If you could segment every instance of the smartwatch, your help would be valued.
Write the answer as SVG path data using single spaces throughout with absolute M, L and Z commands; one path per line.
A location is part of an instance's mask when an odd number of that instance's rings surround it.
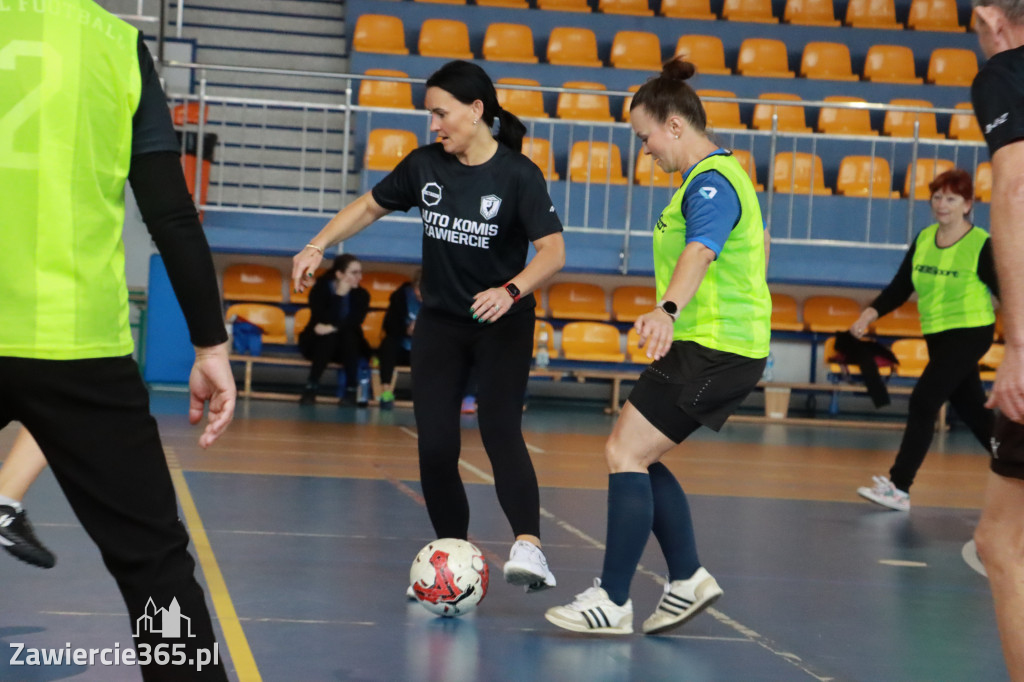
M 519 301 L 521 293 L 519 289 L 513 282 L 508 282 L 504 287 L 507 292 L 512 298 L 514 303 Z
M 656 307 L 663 311 L 672 318 L 673 322 L 677 322 L 679 314 L 677 305 L 673 302 L 668 300 L 662 300 L 658 302 Z

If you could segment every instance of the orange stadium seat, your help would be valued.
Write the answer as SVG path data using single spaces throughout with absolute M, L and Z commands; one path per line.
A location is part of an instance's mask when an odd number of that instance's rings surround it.
M 797 302 L 793 296 L 786 294 L 773 293 L 771 295 L 772 304 L 771 329 L 779 331 L 806 331 L 806 325 L 799 318 Z
M 404 283 L 410 281 L 408 277 L 400 273 L 388 271 L 365 271 L 360 285 L 370 293 L 370 308 L 386 310 L 389 303 L 390 295 Z
M 426 19 L 421 26 L 418 44 L 418 51 L 421 56 L 440 57 L 451 59 L 473 60 L 474 56 L 470 49 L 468 26 L 463 21 L 447 19 Z
M 283 275 L 277 268 L 266 265 L 247 263 L 231 265 L 225 268 L 223 275 L 223 300 L 230 301 L 265 302 L 278 303 L 283 302 Z
M 900 194 L 892 189 L 892 176 L 888 161 L 884 157 L 874 156 L 851 155 L 845 157 L 841 160 L 837 182 L 837 194 L 847 196 L 885 198 L 898 198 Z
M 296 311 L 293 317 L 293 337 L 297 343 L 299 336 L 308 325 L 311 318 L 311 310 L 307 306 Z
M 479 6 L 497 7 L 501 7 L 509 9 L 529 9 L 529 4 L 524 0 L 475 0 L 475 4 Z
M 819 111 L 818 124 L 817 128 L 819 132 L 831 134 L 856 135 L 878 135 L 878 131 L 871 129 L 870 112 L 865 109 L 858 109 L 827 107 L 822 107 Z M 863 98 L 844 96 L 827 96 L 823 99 L 830 102 L 859 103 L 867 102 Z
M 884 336 L 911 337 L 918 337 L 922 336 L 919 313 L 916 301 L 907 301 L 893 311 L 878 319 L 873 325 L 876 334 Z
M 969 102 L 962 102 L 957 104 L 955 108 L 967 110 L 970 113 L 962 114 L 955 114 L 951 116 L 949 130 L 949 138 L 954 139 L 968 141 L 984 141 L 984 137 L 973 111 L 973 105 Z
M 621 350 L 621 336 L 619 331 L 614 325 L 598 322 L 570 322 L 563 327 L 561 335 L 562 356 L 567 360 L 609 362 L 621 362 L 625 361 L 625 355 Z
M 914 176 L 915 198 L 919 200 L 930 200 L 931 194 L 928 186 L 936 176 L 954 168 L 954 162 L 944 159 L 923 159 L 919 158 L 916 162 L 916 169 Z M 911 172 L 911 164 L 908 164 L 903 191 L 903 196 L 909 198 L 910 194 Z
M 749 76 L 787 78 L 795 78 L 795 73 L 789 70 L 786 44 L 779 40 L 760 38 L 748 38 L 743 40 L 740 46 L 737 65 L 737 71 L 742 75 Z
M 361 106 L 383 107 L 405 109 L 414 109 L 411 84 L 406 82 L 367 80 L 360 80 L 358 101 Z M 373 76 L 408 78 L 408 74 L 402 71 L 386 69 L 367 69 L 364 75 Z
M 662 16 L 669 18 L 675 18 L 695 20 L 716 20 L 717 16 L 711 12 L 709 0 L 663 0 L 660 4 L 660 12 Z
M 627 181 L 623 174 L 620 150 L 617 145 L 604 142 L 577 141 L 573 145 L 570 152 L 570 162 L 569 173 L 571 182 L 584 183 L 589 182 L 593 184 L 626 184 Z
M 556 27 L 551 30 L 547 47 L 547 61 L 552 64 L 571 66 L 598 67 L 604 66 L 598 57 L 596 34 L 591 29 L 568 27 Z
M 485 60 L 524 63 L 535 63 L 539 61 L 534 52 L 534 43 L 532 30 L 528 25 L 507 23 L 491 23 L 484 34 L 483 53 Z
M 778 19 L 772 15 L 772 7 L 771 0 L 724 0 L 722 11 L 722 18 L 733 21 L 764 23 L 777 23 Z
M 975 186 L 975 194 L 978 201 L 987 202 L 991 202 L 992 188 L 992 169 L 991 162 L 986 161 L 979 164 L 975 172 L 974 184 Z
M 602 13 L 611 14 L 627 15 L 648 16 L 653 16 L 653 12 L 648 5 L 648 0 L 599 0 L 598 8 Z
M 722 40 L 718 36 L 695 34 L 682 35 L 678 40 L 674 54 L 681 57 L 697 66 L 697 74 L 724 75 L 732 75 L 732 70 L 726 66 L 724 48 Z
M 278 306 L 256 303 L 238 303 L 230 306 L 226 311 L 225 320 L 230 322 L 236 318 L 241 318 L 259 327 L 262 331 L 262 342 L 270 344 L 287 344 L 286 319 L 284 310 Z
M 966 29 L 959 25 L 958 10 L 955 0 L 912 0 L 910 6 L 907 27 L 916 30 L 962 32 Z
M 784 8 L 783 21 L 790 24 L 803 25 L 830 26 L 839 26 L 840 22 L 835 19 L 834 9 L 832 0 L 787 0 Z
M 920 377 L 929 359 L 926 342 L 922 339 L 915 338 L 911 339 L 899 339 L 894 341 L 890 349 L 900 362 L 896 367 L 896 375 L 902 377 Z
M 364 164 L 367 170 L 390 171 L 411 151 L 420 145 L 415 134 L 408 130 L 388 129 L 381 128 L 370 131 L 367 142 Z
M 548 290 L 548 304 L 551 318 L 602 321 L 608 321 L 611 317 L 607 309 L 606 294 L 600 286 L 594 284 L 579 282 L 562 282 L 551 285 Z
M 363 14 L 357 19 L 352 40 L 352 47 L 354 51 L 404 55 L 410 54 L 405 44 L 405 34 L 403 22 L 399 17 L 387 15 Z
M 799 106 L 764 104 L 758 104 L 754 107 L 752 127 L 759 130 L 771 130 L 773 125 L 772 118 L 777 113 L 777 126 L 779 131 L 803 133 L 809 133 L 813 131 L 806 124 L 804 106 Z M 758 99 L 777 100 L 802 101 L 799 95 L 784 93 L 762 93 Z
M 902 24 L 896 21 L 894 0 L 850 0 L 848 4 L 844 22 L 848 26 L 862 28 L 889 29 L 903 29 Z
M 886 112 L 883 122 L 883 134 L 895 137 L 913 137 L 915 120 L 919 123 L 919 137 L 925 139 L 944 139 L 944 135 L 937 130 L 937 120 L 934 112 L 915 112 L 890 110 Z M 934 105 L 930 101 L 916 99 L 893 99 L 888 103 L 895 106 L 930 108 Z
M 612 292 L 612 311 L 615 320 L 621 322 L 634 322 L 640 315 L 652 311 L 657 303 L 656 291 L 654 287 L 648 286 L 619 286 Z
M 615 121 L 610 112 L 610 103 L 608 95 L 571 92 L 563 92 L 558 95 L 556 107 L 556 114 L 558 118 L 567 119 L 606 122 Z M 600 82 L 570 81 L 563 84 L 563 88 L 569 89 L 592 90 L 607 90 L 606 86 Z
M 840 296 L 812 296 L 805 300 L 803 307 L 803 319 L 810 331 L 817 332 L 835 333 L 841 331 L 847 331 L 852 324 L 859 318 L 861 311 L 860 305 L 853 299 Z
M 638 185 L 664 187 L 680 187 L 682 180 L 681 173 L 668 174 L 652 161 L 652 157 L 639 150 L 634 170 L 634 183 Z
M 764 186 L 757 181 L 756 172 L 756 166 L 751 152 L 747 150 L 734 149 L 730 151 L 740 164 L 748 173 L 754 186 L 756 191 L 764 191 Z
M 539 82 L 533 79 L 515 78 L 500 78 L 495 82 L 499 105 L 519 117 L 547 118 L 549 116 L 544 109 L 543 94 L 537 90 L 512 89 L 499 87 L 503 84 L 508 85 L 539 86 Z
M 996 377 L 996 371 L 1003 361 L 1005 354 L 1005 345 L 998 343 L 993 343 L 979 361 L 979 365 L 981 369 L 981 379 L 987 382 L 994 381 Z
M 628 90 L 631 94 L 623 98 L 621 121 L 628 123 L 630 120 L 630 109 L 633 98 L 633 93 L 637 92 L 640 86 L 639 85 L 629 86 Z
M 537 0 L 537 5 L 538 9 L 574 12 L 585 12 L 589 13 L 591 10 L 587 0 Z
M 736 98 L 735 92 L 721 90 L 697 90 L 696 94 L 700 97 L 707 117 L 707 127 L 714 129 L 746 129 L 747 127 L 740 118 L 740 108 L 738 102 L 723 102 L 707 101 L 705 97 Z
M 379 346 L 383 337 L 383 322 L 386 310 L 369 310 L 361 326 L 365 338 L 371 349 L 377 349 Z
M 926 81 L 937 85 L 956 86 L 970 86 L 978 72 L 978 63 L 976 54 L 973 50 L 962 48 L 937 48 L 931 52 Z
M 614 36 L 610 56 L 611 65 L 616 68 L 642 70 L 660 72 L 662 64 L 661 45 L 657 34 L 645 31 L 618 31 Z
M 550 141 L 546 139 L 533 137 L 525 137 L 523 140 L 522 152 L 529 158 L 540 168 L 546 179 L 551 180 L 559 180 L 560 176 L 555 169 Z
M 627 358 L 629 362 L 641 364 L 650 364 L 654 359 L 646 356 L 646 348 L 641 348 L 639 344 L 640 339 L 636 329 L 631 327 L 627 333 Z
M 557 357 L 557 352 L 555 344 L 555 336 L 554 329 L 550 322 L 538 318 L 535 322 L 535 328 L 533 344 L 533 356 L 535 357 L 540 346 L 540 337 L 542 333 L 547 333 L 547 338 L 545 344 L 548 350 L 549 358 L 553 359 Z
M 199 123 L 200 102 L 188 102 L 174 106 L 172 112 L 173 125 L 177 126 L 196 125 Z M 208 105 L 203 108 L 203 122 L 206 123 L 209 118 L 209 111 L 210 107 Z
M 911 48 L 900 45 L 874 45 L 869 48 L 866 56 L 863 76 L 865 80 L 874 82 L 910 84 L 921 84 L 924 80 L 916 76 L 914 56 Z
M 824 174 L 822 162 L 820 156 L 799 152 L 783 152 L 776 155 L 773 179 L 774 191 L 781 193 L 829 195 L 833 192 L 824 185 Z
M 856 81 L 860 78 L 852 72 L 851 60 L 849 48 L 843 43 L 814 41 L 806 44 L 802 54 L 800 70 L 800 75 L 809 79 L 828 80 Z

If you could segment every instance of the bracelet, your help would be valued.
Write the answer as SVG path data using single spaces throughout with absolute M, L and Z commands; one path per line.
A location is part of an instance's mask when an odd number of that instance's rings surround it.
M 324 249 L 321 247 L 313 243 L 307 243 L 304 248 L 312 248 L 319 252 L 322 257 L 324 254 Z

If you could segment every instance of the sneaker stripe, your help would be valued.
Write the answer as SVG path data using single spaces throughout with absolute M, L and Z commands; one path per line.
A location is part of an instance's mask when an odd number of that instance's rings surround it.
M 601 607 L 589 609 L 581 612 L 587 622 L 588 627 L 592 629 L 609 628 L 611 627 L 610 621 Z

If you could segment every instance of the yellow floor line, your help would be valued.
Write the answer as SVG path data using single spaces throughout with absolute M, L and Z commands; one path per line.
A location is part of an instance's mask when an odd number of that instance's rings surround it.
M 172 453 L 168 452 L 171 474 L 199 562 L 203 570 L 210 595 L 225 638 L 227 647 L 240 682 L 262 682 L 261 677 L 232 601 L 206 532 L 182 471 Z

